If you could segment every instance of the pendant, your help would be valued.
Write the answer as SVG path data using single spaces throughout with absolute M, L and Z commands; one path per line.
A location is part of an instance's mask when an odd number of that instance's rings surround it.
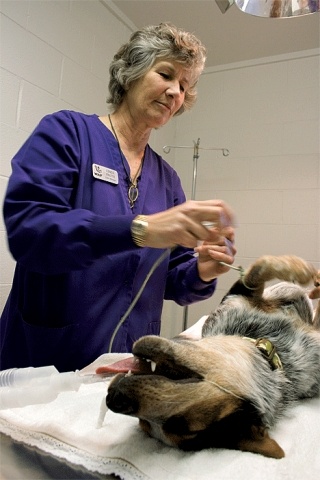
M 130 184 L 128 191 L 128 196 L 130 204 L 130 207 L 133 208 L 134 204 L 138 197 L 138 193 L 139 194 L 137 186 L 132 183 Z

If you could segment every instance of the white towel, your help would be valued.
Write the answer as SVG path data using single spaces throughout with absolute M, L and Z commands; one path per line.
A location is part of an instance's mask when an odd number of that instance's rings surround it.
M 320 436 L 320 399 L 302 401 L 287 414 L 270 433 L 284 449 L 286 456 L 280 460 L 266 458 L 260 455 L 224 449 L 210 449 L 199 452 L 184 452 L 166 446 L 154 439 L 149 438 L 140 430 L 137 419 L 107 411 L 102 428 L 96 429 L 101 403 L 107 392 L 107 382 L 81 386 L 78 392 L 62 392 L 52 403 L 0 411 L 0 431 L 25 444 L 35 446 L 48 453 L 77 465 L 81 465 L 90 471 L 102 474 L 114 474 L 125 480 L 230 480 L 235 478 L 239 480 L 259 480 L 266 478 L 277 480 L 313 480 L 320 475 L 320 458 L 319 454 Z

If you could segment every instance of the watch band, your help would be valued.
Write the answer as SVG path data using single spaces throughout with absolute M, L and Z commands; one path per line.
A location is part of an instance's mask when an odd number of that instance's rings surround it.
M 139 215 L 133 219 L 131 226 L 131 232 L 132 238 L 135 244 L 140 247 L 144 247 L 145 245 L 145 241 L 148 228 L 148 225 L 147 216 L 143 215 Z

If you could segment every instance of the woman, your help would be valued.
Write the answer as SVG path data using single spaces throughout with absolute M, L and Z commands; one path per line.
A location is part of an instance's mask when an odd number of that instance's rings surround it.
M 110 66 L 109 100 L 112 113 L 106 117 L 63 111 L 45 117 L 13 159 L 12 172 L 4 204 L 4 213 L 10 250 L 17 262 L 12 289 L 1 319 L 1 369 L 54 364 L 59 371 L 80 369 L 108 350 L 123 352 L 130 351 L 134 341 L 145 334 L 159 334 L 163 298 L 174 300 L 183 306 L 210 297 L 214 291 L 217 276 L 229 269 L 219 261 L 232 264 L 235 251 L 233 244 L 232 211 L 221 201 L 186 202 L 177 173 L 147 145 L 152 129 L 160 127 L 192 105 L 195 99 L 195 86 L 205 63 L 205 49 L 196 37 L 167 24 L 145 28 L 133 34 L 129 42 L 121 47 Z M 124 317 L 154 263 L 158 260 L 164 249 L 175 247 L 155 270 L 130 314 Z M 215 227 L 210 230 L 203 225 L 204 221 L 215 222 Z M 198 258 L 193 255 L 199 239 L 205 243 L 197 248 Z

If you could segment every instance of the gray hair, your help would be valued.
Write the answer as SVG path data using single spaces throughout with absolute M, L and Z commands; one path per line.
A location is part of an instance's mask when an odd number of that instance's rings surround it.
M 180 114 L 192 107 L 196 100 L 196 85 L 205 63 L 206 57 L 206 52 L 205 48 L 197 37 L 190 33 L 180 29 L 169 23 L 162 23 L 157 26 L 148 26 L 132 34 L 129 41 L 121 47 L 115 55 L 109 67 L 110 78 L 109 83 L 109 96 L 107 101 L 115 110 L 122 102 L 126 92 L 134 81 L 142 77 L 152 66 L 157 59 L 162 58 L 174 60 L 187 68 L 192 74 L 190 87 L 186 90 L 184 103 L 175 115 Z

